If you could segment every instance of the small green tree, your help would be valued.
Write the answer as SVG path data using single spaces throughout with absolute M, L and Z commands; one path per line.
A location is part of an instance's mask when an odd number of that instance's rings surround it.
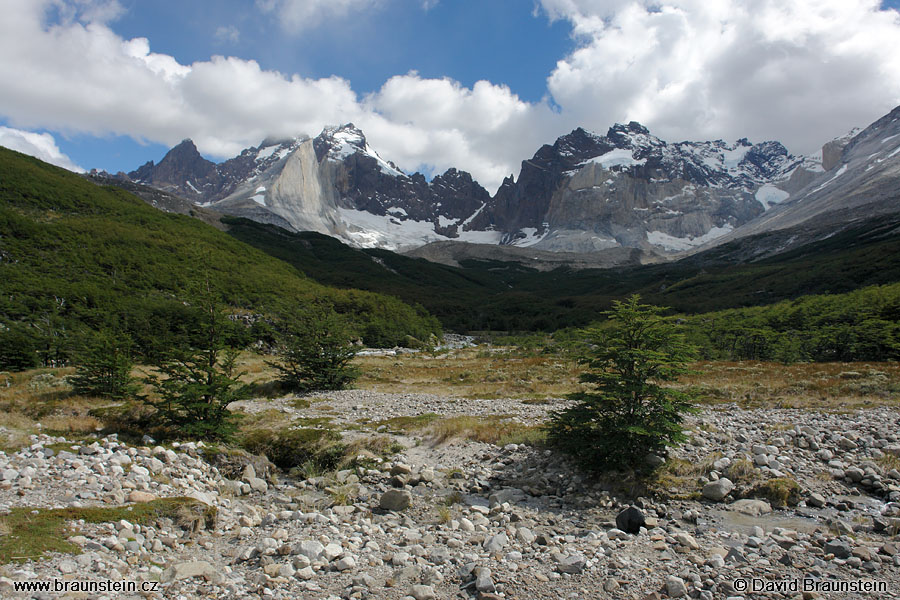
M 345 387 L 359 376 L 358 368 L 350 364 L 356 354 L 352 341 L 352 333 L 346 321 L 329 307 L 313 306 L 296 311 L 282 320 L 280 326 L 281 332 L 278 338 L 278 361 L 269 362 L 280 374 L 279 380 L 286 389 L 302 392 L 317 390 L 337 390 Z
M 227 408 L 229 403 L 246 398 L 249 394 L 248 387 L 239 381 L 240 373 L 235 373 L 235 362 L 239 351 L 227 344 L 230 328 L 219 297 L 207 286 L 194 305 L 201 313 L 198 322 L 201 328 L 190 336 L 191 342 L 180 348 L 171 349 L 167 356 L 156 366 L 160 374 L 148 376 L 145 381 L 154 387 L 158 399 L 145 399 L 156 411 L 160 424 L 172 430 L 173 434 L 207 440 L 229 440 L 237 429 L 238 416 Z
M 592 384 L 593 389 L 569 395 L 575 405 L 552 415 L 547 440 L 576 457 L 586 467 L 595 470 L 614 468 L 640 468 L 648 455 L 685 440 L 680 426 L 684 413 L 690 409 L 690 394 L 660 385 L 687 373 L 686 363 L 694 357 L 694 349 L 685 342 L 677 325 L 660 317 L 662 308 L 639 304 L 639 296 L 634 295 L 622 302 L 615 302 L 605 326 L 586 330 L 593 348 L 580 362 L 587 364 L 587 371 L 581 375 L 581 381 Z
M 21 371 L 38 366 L 40 362 L 37 352 L 39 344 L 35 332 L 31 331 L 24 325 L 14 323 L 7 325 L 0 323 L 0 370 Z
M 134 364 L 131 354 L 131 344 L 129 339 L 106 332 L 100 332 L 90 337 L 82 351 L 76 353 L 76 373 L 70 380 L 75 392 L 79 394 L 108 397 L 114 399 L 123 399 L 137 394 L 137 387 L 131 374 Z

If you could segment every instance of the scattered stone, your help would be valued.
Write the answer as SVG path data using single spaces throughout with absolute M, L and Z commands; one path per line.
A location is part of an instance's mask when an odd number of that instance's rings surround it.
M 584 569 L 586 562 L 585 556 L 581 554 L 565 555 L 559 559 L 557 567 L 560 572 L 571 574 L 580 574 Z
M 675 536 L 676 541 L 681 545 L 687 547 L 692 550 L 697 550 L 701 547 L 693 536 L 687 533 L 683 532 L 678 532 Z
M 484 546 L 485 551 L 492 554 L 499 552 L 508 544 L 508 537 L 506 533 L 500 533 L 493 536 L 485 541 Z
M 688 594 L 684 580 L 682 578 L 675 576 L 669 576 L 666 581 L 666 592 L 670 598 L 680 598 Z
M 833 554 L 836 558 L 845 559 L 849 558 L 852 554 L 852 547 L 846 541 L 839 539 L 834 539 L 829 541 L 825 544 L 824 549 L 827 554 Z
M 127 501 L 131 503 L 143 503 L 152 502 L 158 498 L 152 493 L 136 490 L 129 493 L 127 497 Z
M 772 508 L 770 504 L 762 500 L 754 499 L 742 499 L 734 502 L 729 505 L 731 509 L 746 515 L 758 517 L 772 512 Z
M 220 571 L 210 563 L 205 561 L 193 561 L 174 565 L 164 570 L 160 576 L 160 582 L 165 583 L 169 583 L 180 580 L 201 577 L 211 583 L 219 583 L 223 579 Z
M 482 567 L 478 567 L 474 569 L 475 579 L 475 587 L 478 592 L 493 592 L 497 590 L 491 576 L 492 574 L 490 569 Z
M 397 512 L 405 510 L 410 506 L 412 498 L 411 493 L 405 490 L 392 489 L 384 493 L 381 498 L 379 504 L 380 508 L 385 510 Z
M 646 521 L 643 513 L 637 507 L 631 506 L 620 512 L 616 517 L 616 527 L 625 532 L 631 534 L 639 534 L 640 528 L 644 526 Z
M 295 552 L 306 557 L 311 561 L 317 560 L 324 553 L 325 547 L 320 542 L 313 540 L 302 541 L 296 548 Z
M 727 478 L 723 477 L 715 481 L 705 484 L 702 490 L 702 496 L 707 499 L 718 502 L 724 499 L 734 488 L 734 484 Z
M 826 500 L 824 496 L 816 492 L 811 492 L 809 497 L 806 501 L 808 505 L 817 508 L 823 508 L 826 504 Z
M 433 587 L 426 585 L 415 585 L 410 589 L 409 594 L 416 600 L 435 600 L 437 596 Z

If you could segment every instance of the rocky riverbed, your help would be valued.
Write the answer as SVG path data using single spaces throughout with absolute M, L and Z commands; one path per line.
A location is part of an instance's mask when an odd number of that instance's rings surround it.
M 554 453 L 524 445 L 493 446 L 464 440 L 436 446 L 414 435 L 397 436 L 407 449 L 371 466 L 305 479 L 273 474 L 264 460 L 235 467 L 216 460 L 202 444 L 130 446 L 111 436 L 81 444 L 38 434 L 20 452 L 0 455 L 0 513 L 16 507 L 46 508 L 126 505 L 185 495 L 216 508 L 216 521 L 166 519 L 141 526 L 124 518 L 112 523 L 70 523 L 78 552 L 0 565 L 0 593 L 5 597 L 59 597 L 55 593 L 13 591 L 14 581 L 103 579 L 160 582 L 158 589 L 144 594 L 72 595 L 67 597 L 152 598 L 595 598 L 900 598 L 900 474 L 892 457 L 900 457 L 900 415 L 886 408 L 844 413 L 785 410 L 743 410 L 731 405 L 704 409 L 690 417 L 691 442 L 671 453 L 668 464 L 706 465 L 668 491 L 661 480 L 661 497 L 628 497 L 620 481 L 591 481 Z M 472 400 L 413 394 L 381 394 L 356 390 L 330 393 L 304 410 L 288 400 L 244 402 L 239 408 L 247 412 L 276 409 L 291 418 L 330 415 L 337 427 L 429 412 L 442 414 L 515 415 L 524 423 L 539 422 L 563 401 L 529 405 L 516 400 Z M 764 493 L 766 481 L 797 482 L 784 492 L 789 505 L 773 508 L 773 495 Z M 879 586 L 871 595 L 849 587 Z

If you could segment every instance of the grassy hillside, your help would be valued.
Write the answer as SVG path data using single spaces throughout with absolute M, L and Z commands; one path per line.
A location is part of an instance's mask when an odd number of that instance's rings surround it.
M 406 336 L 425 337 L 439 330 L 439 324 L 422 309 L 414 309 L 394 297 L 353 290 L 334 290 L 305 277 L 293 267 L 190 217 L 163 213 L 121 189 L 96 185 L 76 175 L 21 154 L 0 147 L 0 331 L 39 339 L 46 353 L 79 330 L 112 327 L 125 330 L 145 347 L 163 342 L 185 312 L 191 289 L 206 281 L 221 293 L 225 302 L 238 312 L 263 313 L 280 305 L 321 301 L 332 305 L 340 312 L 352 315 L 357 329 L 369 344 L 394 345 Z
M 509 263 L 485 261 L 466 261 L 460 269 L 384 251 L 353 249 L 328 236 L 308 232 L 296 234 L 243 219 L 225 218 L 231 236 L 294 265 L 309 277 L 327 285 L 358 288 L 396 295 L 407 302 L 422 304 L 447 327 L 457 330 L 549 330 L 587 324 L 614 301 L 637 291 L 647 301 L 692 314 L 738 307 L 762 305 L 815 293 L 843 293 L 865 286 L 900 281 L 900 217 L 859 224 L 830 238 L 772 258 L 752 263 L 736 264 L 729 257 L 747 241 L 733 243 L 695 257 L 673 263 L 622 269 L 558 270 L 542 272 Z M 750 242 L 762 246 L 777 244 L 776 236 L 760 236 Z

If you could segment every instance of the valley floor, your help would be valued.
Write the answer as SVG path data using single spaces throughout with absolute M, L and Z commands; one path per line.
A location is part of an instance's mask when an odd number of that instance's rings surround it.
M 884 392 L 897 381 L 892 365 L 801 365 L 711 364 L 692 385 L 717 392 L 688 420 L 691 442 L 674 451 L 650 482 L 634 482 L 623 476 L 596 481 L 581 475 L 564 459 L 539 445 L 538 424 L 567 401 L 552 394 L 572 385 L 576 373 L 548 361 L 475 354 L 452 357 L 397 356 L 362 358 L 368 374 L 356 390 L 248 401 L 236 405 L 251 421 L 334 428 L 352 439 L 389 437 L 404 448 L 384 460 L 373 458 L 368 467 L 329 473 L 279 474 L 222 461 L 201 444 L 128 445 L 113 435 L 97 438 L 36 434 L 0 456 L 0 528 L 0 593 L 3 597 L 216 598 L 637 598 L 900 598 L 900 419 L 895 392 Z M 10 554 L 21 522 L 38 523 L 53 508 L 68 508 L 71 520 L 92 505 L 116 511 L 65 522 L 72 552 L 41 557 Z M 68 594 L 14 592 L 14 581 L 163 581 L 155 593 Z M 192 497 L 182 509 L 143 520 L 140 507 L 167 497 Z M 615 517 L 628 505 L 637 505 L 647 522 L 638 534 L 625 533 Z M 728 496 L 715 500 L 714 481 L 727 476 L 736 484 Z M 521 390 L 505 395 L 490 377 L 519 380 Z M 558 370 L 567 381 L 523 379 L 524 370 L 540 376 Z M 844 586 L 844 591 L 804 594 L 803 586 Z M 467 370 L 459 365 L 468 361 L 494 361 L 493 369 Z M 851 586 L 879 585 L 877 595 L 845 591 Z M 215 524 L 201 511 L 204 503 L 217 508 Z M 12 433 L 15 423 L 7 416 L 4 433 Z M 444 366 L 428 371 L 428 360 Z

